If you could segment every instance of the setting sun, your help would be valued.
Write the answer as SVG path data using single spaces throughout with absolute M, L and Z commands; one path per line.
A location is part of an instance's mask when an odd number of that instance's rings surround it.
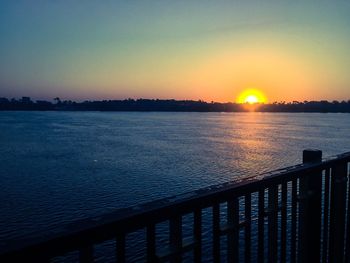
M 250 104 L 261 103 L 266 103 L 267 101 L 267 100 L 264 94 L 258 90 L 254 89 L 248 89 L 239 94 L 237 101 L 239 103 L 246 103 Z
M 245 102 L 252 104 L 254 103 L 258 103 L 258 99 L 255 95 L 252 95 L 248 96 L 245 100 Z

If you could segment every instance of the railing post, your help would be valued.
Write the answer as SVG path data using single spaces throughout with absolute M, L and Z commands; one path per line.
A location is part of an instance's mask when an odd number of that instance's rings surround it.
M 314 172 L 300 177 L 299 192 L 299 233 L 298 238 L 299 242 L 298 247 L 299 262 L 320 262 L 321 234 L 321 205 L 322 183 L 322 171 Z M 313 163 L 322 161 L 322 151 L 318 150 L 310 150 L 308 149 L 303 151 L 303 163 Z
M 346 191 L 347 169 L 347 162 L 340 162 L 335 165 L 332 169 L 331 192 L 330 223 L 330 227 L 329 234 L 330 232 L 329 249 L 329 262 L 343 262 L 344 258 L 344 249 L 345 227 L 346 201 Z
M 170 260 L 171 263 L 175 263 L 182 262 L 182 216 L 180 215 L 178 216 L 173 217 L 175 218 L 170 219 L 169 226 L 170 233 L 170 237 L 169 237 L 171 253 L 173 254 Z

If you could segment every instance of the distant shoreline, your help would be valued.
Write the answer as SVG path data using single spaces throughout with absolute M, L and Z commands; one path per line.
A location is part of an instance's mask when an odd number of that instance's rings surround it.
M 181 110 L 183 111 L 177 110 L 178 111 L 172 110 L 92 110 L 94 109 L 88 110 L 73 110 L 67 109 L 63 110 L 59 109 L 45 110 L 31 109 L 27 110 L 19 109 L 0 109 L 0 112 L 104 112 L 108 112 L 113 113 L 113 112 L 146 113 L 158 113 L 156 112 L 165 113 L 228 113 L 226 114 L 235 113 L 322 113 L 326 114 L 331 113 L 340 113 L 349 114 L 350 112 L 349 110 L 348 112 L 342 111 L 261 111 L 257 110 L 251 111 L 187 111 Z
M 229 112 L 277 112 L 296 113 L 300 112 L 331 113 L 350 113 L 350 100 L 346 101 L 334 101 L 330 102 L 326 101 L 308 101 L 300 102 L 296 101 L 287 103 L 283 102 L 277 102 L 266 104 L 251 104 L 223 103 L 186 100 L 174 100 L 144 99 L 138 99 L 91 101 L 78 102 L 67 100 L 62 101 L 58 98 L 55 98 L 55 103 L 39 100 L 34 102 L 28 97 L 23 97 L 19 100 L 14 99 L 0 98 L 0 111 L 89 111 L 112 112 Z

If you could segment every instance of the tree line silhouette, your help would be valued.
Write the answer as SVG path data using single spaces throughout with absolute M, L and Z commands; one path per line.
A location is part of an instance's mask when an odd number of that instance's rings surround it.
M 341 112 L 350 113 L 350 100 L 346 101 L 306 101 L 300 102 L 296 101 L 290 102 L 276 102 L 265 104 L 247 104 L 229 103 L 207 102 L 200 100 L 196 101 L 192 100 L 178 100 L 170 99 L 166 100 L 154 99 L 136 99 L 113 100 L 91 101 L 77 102 L 69 100 L 62 100 L 58 97 L 53 99 L 54 102 L 40 100 L 32 101 L 30 97 L 23 97 L 20 99 L 14 99 L 0 98 L 0 110 L 45 111 L 163 111 L 186 112 L 245 112 L 249 111 L 268 112 Z

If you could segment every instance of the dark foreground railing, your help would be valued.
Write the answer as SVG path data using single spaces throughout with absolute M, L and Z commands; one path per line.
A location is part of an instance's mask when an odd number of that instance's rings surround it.
M 44 262 L 55 261 L 55 257 L 64 255 L 72 251 L 79 251 L 79 262 L 94 262 L 94 246 L 107 240 L 115 240 L 116 262 L 125 262 L 128 248 L 126 235 L 145 228 L 144 242 L 145 246 L 145 262 L 182 262 L 184 254 L 191 253 L 191 257 L 185 260 L 197 262 L 207 261 L 220 262 L 224 260 L 230 262 L 350 262 L 350 197 L 349 172 L 350 152 L 322 161 L 321 152 L 316 150 L 304 150 L 303 155 L 304 164 L 272 172 L 246 179 L 241 182 L 229 183 L 196 191 L 191 193 L 117 211 L 113 214 L 90 220 L 73 224 L 74 228 L 54 236 L 11 244 L 10 242 L 0 250 L 0 262 Z M 169 221 L 168 230 L 169 236 L 167 245 L 158 243 L 157 225 Z M 190 214 L 192 221 L 186 224 L 187 231 L 185 236 L 183 219 Z M 204 222 L 210 225 L 210 230 L 203 231 Z M 204 216 L 211 217 L 204 221 Z M 210 248 L 210 257 L 207 253 Z

